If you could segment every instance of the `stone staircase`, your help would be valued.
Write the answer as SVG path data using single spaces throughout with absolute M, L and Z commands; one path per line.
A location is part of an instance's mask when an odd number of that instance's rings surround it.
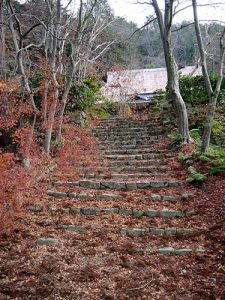
M 101 154 L 93 163 L 93 168 L 83 165 L 78 179 L 65 181 L 56 180 L 47 192 L 52 204 L 47 210 L 50 215 L 49 224 L 58 228 L 58 236 L 40 236 L 37 242 L 40 245 L 59 245 L 64 232 L 68 232 L 84 235 L 88 233 L 96 234 L 103 233 L 123 236 L 124 242 L 128 239 L 138 239 L 137 243 L 152 237 L 148 250 L 156 254 L 168 254 L 179 255 L 204 253 L 203 247 L 195 240 L 190 245 L 188 237 L 202 231 L 194 225 L 199 213 L 187 207 L 196 195 L 185 191 L 186 182 L 178 178 L 173 170 L 173 153 L 166 150 L 163 143 L 167 138 L 163 133 L 163 128 L 148 121 L 137 121 L 116 116 L 109 118 L 102 118 L 93 130 L 93 136 L 99 140 L 99 150 Z M 31 204 L 28 208 L 32 213 L 37 214 L 41 212 L 42 208 Z M 51 222 L 56 215 L 58 222 Z

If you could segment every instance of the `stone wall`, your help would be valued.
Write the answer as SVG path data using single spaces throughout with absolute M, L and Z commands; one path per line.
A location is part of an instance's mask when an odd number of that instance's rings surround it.
M 160 89 L 165 90 L 167 82 L 167 75 L 166 68 L 157 68 L 155 69 L 148 69 L 130 70 L 111 72 L 107 72 L 107 82 L 102 89 L 102 92 L 108 99 L 117 101 L 125 100 L 127 95 L 143 94 L 148 93 L 152 93 Z M 194 66 L 189 66 L 184 68 L 179 71 L 182 75 L 188 75 L 192 73 L 195 68 Z M 201 74 L 201 69 L 199 68 L 195 71 L 194 75 L 198 75 Z

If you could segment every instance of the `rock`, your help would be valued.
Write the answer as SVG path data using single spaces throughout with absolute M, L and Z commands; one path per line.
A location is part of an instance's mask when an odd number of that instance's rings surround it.
M 143 210 L 133 209 L 133 216 L 136 217 L 142 217 L 143 216 L 145 212 Z
M 164 229 L 156 228 L 152 228 L 151 230 L 150 228 L 150 233 L 156 235 L 162 235 L 166 232 L 165 231 Z
M 126 182 L 126 187 L 128 190 L 132 190 L 137 189 L 137 185 L 136 182 Z
M 177 213 L 178 215 L 177 211 L 173 210 L 164 209 L 159 212 L 160 217 L 167 218 L 173 217 L 177 217 Z
M 51 218 L 47 219 L 42 221 L 41 220 L 39 224 L 43 226 L 49 226 L 53 224 L 51 223 L 53 223 Z
M 50 238 L 40 238 L 37 240 L 37 244 L 40 245 L 51 246 L 55 246 L 59 244 L 59 240 L 58 239 Z
M 204 253 L 205 251 L 205 250 L 202 246 L 198 246 L 200 247 L 196 248 L 195 252 L 198 253 Z
M 91 184 L 91 181 L 85 180 L 80 180 L 79 182 L 79 186 L 85 188 L 90 188 Z
M 111 178 L 117 178 L 124 179 L 128 178 L 128 174 L 111 174 Z
M 101 182 L 101 189 L 125 189 L 125 183 L 123 182 L 119 182 L 107 181 L 103 181 L 105 182 Z
M 87 215 L 96 215 L 97 211 L 97 209 L 93 208 L 82 208 L 81 210 L 82 214 Z
M 119 209 L 119 213 L 120 215 L 124 215 L 128 216 L 133 214 L 133 213 L 132 209 Z
M 77 198 L 80 199 L 90 199 L 94 197 L 93 195 L 84 193 L 81 193 L 77 195 Z
M 175 250 L 175 254 L 180 255 L 184 255 L 192 253 L 192 249 L 187 248 L 185 249 L 179 249 Z
M 158 216 L 158 214 L 157 210 L 148 209 L 144 211 L 144 214 L 149 217 L 154 217 Z
M 76 214 L 80 214 L 81 213 L 81 209 L 79 208 L 70 208 L 71 213 Z
M 40 205 L 32 204 L 27 207 L 28 209 L 29 210 L 33 212 L 41 212 L 43 209 Z
M 165 186 L 165 182 L 161 181 L 152 181 L 150 184 L 151 187 L 154 188 L 160 188 Z
M 87 115 L 83 112 L 77 111 L 73 113 L 70 119 L 70 122 L 80 126 L 83 128 L 87 126 L 88 124 L 87 119 Z
M 193 229 L 187 228 L 177 228 L 177 234 L 188 234 L 193 232 Z
M 167 183 L 167 186 L 172 187 L 178 187 L 182 184 L 179 182 L 175 181 L 171 181 Z
M 117 208 L 107 208 L 100 210 L 103 211 L 105 213 L 111 213 L 114 214 L 112 213 L 118 214 L 119 213 L 119 209 Z
M 57 208 L 55 207 L 49 207 L 49 211 L 53 213 L 55 213 L 57 210 Z
M 56 198 L 62 198 L 67 197 L 67 194 L 63 192 L 49 190 L 47 191 L 47 195 L 52 196 Z
M 77 198 L 77 193 L 72 192 L 74 193 L 69 193 L 68 196 L 70 198 Z
M 182 194 L 181 196 L 181 200 L 190 200 L 194 198 L 194 194 L 190 194 L 186 193 L 188 194 Z
M 151 186 L 149 181 L 143 181 L 141 182 L 137 182 L 136 185 L 137 183 L 137 188 L 140 189 L 149 188 Z
M 110 200 L 122 198 L 122 196 L 118 194 L 103 194 L 98 197 L 101 199 Z
M 171 247 L 165 247 L 163 248 L 159 248 L 158 251 L 160 254 L 174 254 L 175 253 L 175 249 Z
M 70 212 L 70 208 L 62 208 L 62 213 L 69 213 Z
M 161 199 L 161 195 L 157 194 L 152 194 L 150 197 L 151 200 L 154 201 L 160 201 Z
M 191 216 L 196 215 L 196 211 L 192 210 L 191 211 L 187 211 L 185 212 L 185 216 Z
M 166 228 L 165 230 L 165 234 L 168 235 L 172 235 L 177 233 L 177 229 L 175 228 Z
M 101 186 L 100 182 L 91 182 L 90 187 L 92 189 L 100 189 L 101 187 Z
M 147 232 L 146 231 L 145 229 L 135 228 L 133 228 L 128 231 L 130 235 L 131 234 L 137 236 L 141 235 Z
M 81 232 L 85 232 L 86 230 L 87 229 L 83 226 L 72 225 L 68 225 L 66 229 L 72 231 Z
M 164 201 L 174 201 L 178 200 L 178 197 L 176 196 L 168 195 L 164 195 L 163 198 Z

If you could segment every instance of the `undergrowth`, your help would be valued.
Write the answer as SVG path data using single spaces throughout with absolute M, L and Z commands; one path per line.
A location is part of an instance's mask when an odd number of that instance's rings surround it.
M 201 139 L 198 130 L 192 130 L 190 133 L 195 142 L 192 144 L 183 146 L 181 150 L 178 155 L 178 157 L 181 161 L 184 167 L 188 169 L 189 175 L 187 181 L 195 183 L 202 183 L 207 180 L 208 176 L 216 175 L 225 176 L 225 149 L 219 146 L 214 145 L 210 145 L 207 151 L 203 153 L 200 148 L 201 146 Z

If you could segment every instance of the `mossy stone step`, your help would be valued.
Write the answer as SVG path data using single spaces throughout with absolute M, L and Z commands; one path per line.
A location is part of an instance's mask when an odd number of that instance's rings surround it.
M 117 150 L 115 151 L 122 150 L 134 150 L 132 149 L 138 150 L 147 149 L 155 151 L 155 147 L 152 147 L 160 144 L 155 143 L 150 143 L 148 144 L 132 144 L 122 145 L 116 144 L 118 145 L 106 144 L 99 144 L 98 149 L 101 150 Z
M 116 140 L 117 139 L 107 140 L 101 141 L 101 145 L 112 145 L 110 146 L 117 145 L 122 145 L 120 146 L 127 145 L 137 145 L 135 146 L 144 145 L 150 145 L 148 146 L 156 145 L 162 142 L 163 140 L 162 138 L 158 139 L 150 139 L 152 138 L 146 139 L 129 139 L 124 138 L 126 139 Z
M 136 178 L 140 178 L 153 177 L 151 176 L 157 177 L 164 178 L 168 176 L 168 174 L 164 173 L 159 173 L 155 172 L 154 174 L 153 172 L 149 174 L 143 173 L 118 173 L 100 174 L 93 173 L 85 174 L 80 174 L 79 176 L 80 178 L 95 179 L 93 178 L 100 179 L 98 178 L 105 179 L 121 179 Z
M 168 160 L 158 159 L 159 160 L 153 159 L 144 159 L 142 160 L 122 160 L 108 161 L 107 164 L 109 167 L 118 166 L 130 166 L 134 165 L 143 166 L 148 165 L 161 166 L 166 165 L 170 162 Z
M 131 154 L 117 155 L 113 154 L 102 156 L 106 159 L 111 160 L 138 160 L 153 159 L 158 158 L 156 159 L 163 158 L 170 158 L 174 156 L 173 154 L 165 153 L 158 153 L 152 154 L 154 153 L 146 154 L 148 153 L 144 153 L 142 154 Z
M 64 182 L 56 181 L 58 182 L 53 182 L 53 186 L 63 186 L 72 188 L 75 187 L 80 187 L 90 189 L 109 189 L 130 190 L 143 189 L 150 188 L 155 188 L 174 187 L 178 187 L 182 185 L 182 182 L 176 181 L 146 181 L 148 180 L 142 181 L 131 181 L 127 182 L 121 181 L 95 181 L 85 180 L 81 180 L 79 181 Z
M 149 218 L 156 217 L 166 218 L 187 217 L 195 215 L 196 215 L 196 211 L 186 211 L 167 209 L 158 210 L 152 209 L 144 209 L 122 208 L 105 208 L 83 207 L 67 207 L 67 208 L 59 210 L 55 210 L 57 211 L 61 211 L 63 213 L 72 213 L 86 215 L 95 215 L 105 213 L 117 214 L 125 216 L 139 217 L 151 217 Z M 51 207 L 50 210 L 52 211 Z
M 48 238 L 44 237 L 46 238 L 40 238 L 37 240 L 37 244 L 41 246 L 55 246 L 59 244 L 59 240 L 54 238 Z
M 129 133 L 125 131 L 123 135 L 113 134 L 103 134 L 99 135 L 95 134 L 94 137 L 98 138 L 100 141 L 109 140 L 119 140 L 117 141 L 131 139 L 131 140 L 136 139 L 138 139 L 143 138 L 141 139 L 156 140 L 162 138 L 162 135 L 155 134 L 155 135 L 149 133 L 149 134 L 138 133 L 134 134 L 129 134 Z
M 156 154 L 168 155 L 172 155 L 173 157 L 173 153 L 165 149 L 158 150 L 156 149 L 142 148 L 140 149 L 130 149 L 112 150 L 103 150 L 103 153 L 106 155 L 126 155 L 149 154 L 158 155 Z
M 67 224 L 61 224 L 60 223 L 59 228 L 72 231 L 79 232 L 83 233 L 92 230 L 96 230 L 102 232 L 111 232 L 119 234 L 128 235 L 140 236 L 145 235 L 167 235 L 165 236 L 172 235 L 183 235 L 190 234 L 198 231 L 194 230 L 196 229 L 186 228 L 137 228 L 117 227 L 119 226 L 113 227 L 109 227 L 90 226 Z

